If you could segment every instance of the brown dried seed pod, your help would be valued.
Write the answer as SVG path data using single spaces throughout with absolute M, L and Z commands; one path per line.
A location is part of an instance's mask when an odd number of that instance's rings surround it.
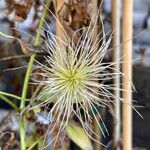
M 30 110 L 28 114 L 27 119 L 29 122 L 36 122 L 37 118 L 37 117 L 34 112 L 33 110 Z
M 40 123 L 36 123 L 36 132 L 37 136 L 41 137 L 45 135 L 47 130 L 45 129 L 47 129 L 47 125 L 45 125 Z
M 15 136 L 14 132 L 6 131 L 2 133 L 1 131 L 2 134 L 0 135 L 3 137 L 0 137 L 1 138 L 3 138 L 5 135 L 9 135 L 7 142 L 2 145 L 2 150 L 8 150 L 8 149 L 10 145 L 13 141 L 15 137 Z

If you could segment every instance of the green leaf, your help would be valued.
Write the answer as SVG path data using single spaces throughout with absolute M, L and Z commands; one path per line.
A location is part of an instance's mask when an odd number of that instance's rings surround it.
M 15 103 L 14 103 L 6 97 L 1 94 L 0 95 L 0 100 L 2 100 L 6 102 L 7 103 L 17 111 L 19 112 L 20 110 Z
M 91 142 L 89 138 L 85 132 L 84 129 L 76 125 L 72 124 L 68 124 L 66 128 L 67 134 L 70 139 L 78 145 L 81 149 L 86 150 L 93 150 L 93 148 Z

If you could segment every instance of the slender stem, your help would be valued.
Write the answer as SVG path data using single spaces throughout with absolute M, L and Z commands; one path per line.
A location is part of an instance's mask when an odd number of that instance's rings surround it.
M 46 6 L 45 7 L 42 13 L 41 19 L 39 25 L 39 32 L 37 34 L 35 41 L 35 46 L 37 46 L 38 45 L 40 40 L 41 34 L 40 30 L 43 28 L 44 22 L 45 19 L 48 11 L 48 9 L 50 5 L 52 0 L 47 0 Z
M 100 122 L 101 123 L 100 119 L 98 115 L 97 114 L 95 119 L 94 117 L 93 123 L 94 131 L 98 136 L 94 135 L 96 136 L 94 137 L 97 141 L 101 142 L 102 138 L 101 140 L 101 134 L 99 126 Z M 98 0 L 93 0 L 92 3 L 92 9 L 93 11 L 92 10 L 93 16 L 98 13 Z M 94 145 L 95 150 L 101 150 L 101 145 L 97 142 L 95 142 Z M 98 36 L 98 31 L 99 33 L 100 25 L 99 28 L 95 28 L 95 30 L 93 34 L 94 35 L 93 38 L 94 36 L 93 40 L 94 42 L 94 38 Z M 97 22 L 97 27 L 99 24 L 97 20 Z M 99 90 L 100 89 L 96 89 L 98 93 Z M 99 121 L 99 125 L 98 123 Z M 101 4 L 101 1 L 100 2 Z
M 0 93 L 0 98 L 7 103 L 17 111 L 19 112 L 20 109 L 18 108 L 16 104 L 15 104 L 10 100 L 6 97 L 1 94 Z
M 55 14 L 58 20 L 56 22 L 56 36 L 60 38 L 62 37 L 62 29 L 59 23 L 59 20 L 58 13 L 57 13 L 60 9 L 60 7 L 61 9 L 64 3 L 64 0 L 55 0 L 54 2 Z M 52 148 L 50 149 L 55 150 L 55 145 L 57 145 L 57 141 L 59 141 L 59 138 L 57 138 L 52 142 L 51 146 Z M 60 59 L 59 61 L 60 56 L 59 54 L 60 54 L 59 50 L 60 52 L 59 48 L 56 48 L 56 52 L 59 57 L 57 59 L 55 56 L 55 60 L 56 58 L 59 63 Z M 57 137 L 57 132 L 55 128 L 54 129 L 54 130 L 51 135 L 53 137 L 51 138 Z M 68 13 L 66 12 L 66 8 L 65 10 L 64 9 L 62 13 L 61 11 L 61 15 L 63 16 L 64 12 Z M 61 42 L 59 40 L 58 41 L 56 37 L 57 43 Z M 60 146 L 61 150 L 62 148 L 62 146 L 63 142 Z
M 32 65 L 33 65 L 35 57 L 36 57 L 36 54 L 33 54 L 30 58 L 28 65 L 28 66 L 25 77 L 23 88 L 22 96 L 22 100 L 20 106 L 21 111 L 23 108 L 24 110 L 25 105 L 25 101 L 27 94 L 28 87 L 30 75 L 32 69 Z M 26 117 L 22 116 L 20 118 L 20 134 L 21 146 L 21 150 L 26 150 L 25 135 L 25 118 Z M 47 8 L 48 7 L 50 6 L 51 0 L 47 0 L 46 6 L 43 11 L 39 25 L 39 29 L 43 29 L 42 28 L 44 24 L 44 21 L 46 17 L 47 11 L 48 11 Z M 35 45 L 34 43 L 35 46 L 39 44 L 40 39 L 41 35 L 40 30 L 37 34 L 35 41 Z
M 21 95 L 22 99 L 20 106 L 21 111 L 25 106 L 25 100 L 27 95 L 27 91 L 29 82 L 30 75 L 32 67 L 36 54 L 33 54 L 30 58 L 28 65 L 28 66 L 25 77 L 23 88 L 22 97 Z
M 28 67 L 26 73 L 23 87 L 22 98 L 20 106 L 20 110 L 24 109 L 25 105 L 25 101 L 27 94 L 28 85 L 31 71 L 32 67 L 36 54 L 33 54 L 30 58 L 28 65 Z M 20 134 L 21 146 L 21 150 L 26 150 L 25 137 L 25 117 L 22 115 L 20 118 Z
M 2 95 L 11 97 L 18 100 L 22 100 L 22 98 L 16 95 L 9 93 L 1 91 L 0 92 L 1 96 Z M 29 101 L 29 99 L 27 100 L 26 98 L 26 101 Z
M 118 70 L 113 72 L 115 73 L 116 71 L 116 76 L 113 81 L 115 86 L 116 90 L 114 90 L 114 94 L 116 98 L 114 100 L 116 104 L 114 110 L 115 108 L 115 117 L 114 121 L 116 122 L 114 127 L 114 131 L 113 136 L 114 136 L 113 145 L 115 150 L 120 150 L 120 146 L 119 142 L 121 137 L 120 133 L 121 129 L 121 118 L 120 113 L 121 115 L 120 104 L 120 75 L 117 73 L 120 69 L 120 64 L 118 63 L 117 62 L 114 66 L 115 70 Z M 120 47 L 119 49 L 120 41 L 120 0 L 113 0 L 112 3 L 112 24 L 114 32 L 113 43 L 113 60 L 114 62 L 120 59 Z
M 25 137 L 25 118 L 26 117 L 22 116 L 20 118 L 20 140 L 21 144 L 20 142 L 21 146 L 21 150 L 26 150 L 26 146 Z
M 122 73 L 126 75 L 122 77 L 122 86 L 123 90 L 122 95 L 124 101 L 125 101 L 122 106 L 122 114 L 123 112 L 122 119 L 122 149 L 125 150 L 132 150 L 132 106 L 131 108 L 132 102 L 132 40 L 129 39 L 132 39 L 133 25 L 133 0 L 123 0 L 123 5 L 122 24 L 122 38 L 123 48 L 122 52 L 123 60 L 122 69 Z M 126 42 L 127 41 L 129 42 Z
M 14 39 L 15 37 L 5 34 L 1 32 L 0 31 L 0 35 L 3 37 L 10 38 Z

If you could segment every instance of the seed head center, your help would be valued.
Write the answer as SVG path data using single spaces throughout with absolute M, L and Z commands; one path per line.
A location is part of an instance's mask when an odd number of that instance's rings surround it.
M 69 87 L 75 89 L 79 87 L 80 86 L 83 79 L 83 75 L 81 70 L 79 69 L 75 69 L 71 68 L 73 69 L 68 69 L 67 71 L 66 82 Z

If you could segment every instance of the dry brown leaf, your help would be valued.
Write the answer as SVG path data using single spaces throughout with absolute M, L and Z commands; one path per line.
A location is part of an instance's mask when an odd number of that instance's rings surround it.
M 18 22 L 22 22 L 23 21 L 27 18 L 27 12 L 28 14 L 27 9 L 28 8 L 24 5 L 19 4 L 15 4 L 14 7 L 15 14 L 14 19 L 14 21 Z
M 90 20 L 86 7 L 87 7 L 87 1 L 83 0 L 85 1 L 77 1 L 76 3 L 74 2 L 68 3 L 70 4 L 64 3 L 64 6 L 59 10 L 58 14 L 60 23 L 61 23 L 66 32 L 70 39 L 72 39 L 75 44 L 78 42 L 80 37 L 82 33 L 82 30 L 79 32 L 76 32 L 78 29 L 81 29 L 83 27 L 89 26 Z M 66 8 L 66 13 L 64 13 L 63 8 L 64 7 Z M 75 35 L 75 31 L 76 33 Z
M 89 23 L 89 18 L 88 14 L 86 10 L 86 2 L 82 1 L 81 2 L 77 2 L 77 3 L 70 6 L 70 11 L 72 19 L 71 24 L 71 26 L 72 28 L 77 30 L 78 29 Z
M 75 31 L 70 27 L 70 23 L 66 21 L 61 18 L 60 17 L 60 21 L 67 34 L 68 34 L 69 38 L 73 40 L 74 43 L 77 43 L 79 39 L 80 35 L 79 34 L 75 34 Z M 73 38 L 74 39 L 72 39 L 72 38 Z
M 3 150 L 8 150 L 8 148 L 13 141 L 15 137 L 15 136 L 14 132 L 6 131 L 4 132 L 0 131 L 0 138 L 1 140 L 4 136 L 8 135 L 9 136 L 7 142 L 3 144 L 4 145 L 0 148 Z

